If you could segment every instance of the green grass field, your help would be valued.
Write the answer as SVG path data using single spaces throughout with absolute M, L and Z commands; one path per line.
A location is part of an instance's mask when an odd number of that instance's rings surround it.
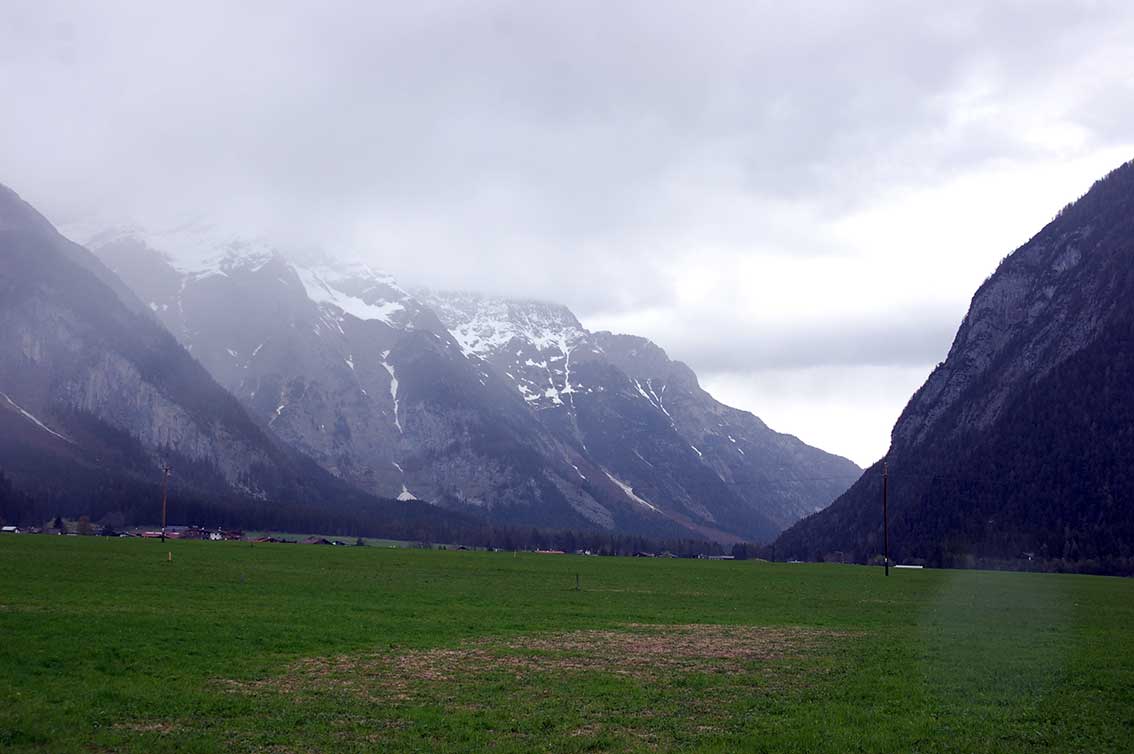
M 849 566 L 629 559 L 355 548 L 7 535 L 0 538 L 0 750 L 7 752 L 666 751 L 775 751 L 826 752 L 1001 751 L 1104 752 L 1134 749 L 1134 581 L 1113 578 L 955 571 L 899 571 L 886 580 L 880 570 Z

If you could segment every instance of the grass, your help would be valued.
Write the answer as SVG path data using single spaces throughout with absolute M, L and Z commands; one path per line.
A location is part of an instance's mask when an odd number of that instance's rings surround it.
M 0 550 L 0 752 L 668 751 L 757 752 L 1117 751 L 1134 749 L 1134 581 L 1099 577 L 931 570 L 897 572 L 887 580 L 879 570 L 850 566 L 627 559 L 373 548 L 352 548 L 4 535 Z

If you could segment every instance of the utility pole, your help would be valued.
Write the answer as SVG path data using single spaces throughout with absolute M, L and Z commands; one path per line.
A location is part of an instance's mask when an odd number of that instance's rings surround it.
M 167 505 L 167 486 L 168 478 L 171 472 L 171 467 L 167 464 L 163 464 L 163 471 L 162 498 L 162 518 L 161 541 L 164 543 L 166 539 Z
M 884 528 L 884 555 L 885 575 L 889 577 L 890 565 L 888 542 L 888 464 L 884 459 L 883 472 L 883 506 Z

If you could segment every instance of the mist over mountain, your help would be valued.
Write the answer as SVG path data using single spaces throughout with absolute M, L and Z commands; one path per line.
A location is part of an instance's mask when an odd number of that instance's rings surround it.
M 1134 405 L 1129 388 L 1134 382 L 1134 163 L 1126 163 L 1106 176 L 1003 262 L 977 291 L 947 357 L 912 398 L 894 428 L 889 452 L 891 556 L 898 560 L 919 559 L 942 565 L 1034 560 L 1121 572 L 1134 571 Z M 861 561 L 882 552 L 881 464 L 877 464 L 829 508 L 798 523 L 780 537 L 776 546 L 784 555 L 811 558 L 835 555 Z
M 404 523 L 462 521 L 445 513 L 380 501 L 349 486 L 276 437 L 210 376 L 120 279 L 87 250 L 62 237 L 45 218 L 6 187 L 0 186 L 0 472 L 54 514 L 92 514 L 153 509 L 162 466 L 173 465 L 173 494 L 183 496 L 181 512 L 251 523 L 257 510 L 264 524 L 304 520 L 302 510 L 345 513 L 348 518 Z M 285 509 L 297 515 L 284 519 Z
M 643 338 L 588 332 L 565 306 L 460 293 L 403 290 L 391 277 L 362 265 L 284 255 L 270 245 L 192 225 L 158 233 L 135 228 L 107 229 L 82 238 L 203 366 L 279 439 L 362 491 L 406 501 L 420 500 L 503 523 L 630 532 L 661 536 L 696 536 L 725 541 L 766 541 L 791 523 L 831 502 L 859 473 L 855 465 L 772 430 L 752 414 L 723 406 L 702 389 L 692 371 Z

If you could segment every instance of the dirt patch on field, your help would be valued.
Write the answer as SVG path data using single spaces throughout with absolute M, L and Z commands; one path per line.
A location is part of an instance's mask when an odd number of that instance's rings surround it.
M 530 636 L 506 641 L 481 641 L 453 649 L 438 649 L 409 653 L 393 659 L 393 671 L 402 678 L 432 681 L 451 681 L 468 674 L 494 670 L 509 672 L 518 676 L 542 672 L 604 672 L 644 679 L 675 672 L 740 673 L 755 662 L 768 661 L 802 653 L 831 633 L 797 628 L 762 628 L 708 625 L 656 626 L 632 625 L 623 630 L 590 630 Z
M 353 654 L 326 658 L 309 658 L 293 664 L 283 676 L 251 682 L 222 681 L 231 691 L 249 693 L 267 689 L 286 694 L 339 690 L 387 701 L 405 700 L 424 685 L 481 682 L 490 677 L 511 676 L 518 679 L 545 673 L 606 673 L 648 681 L 676 673 L 744 674 L 772 662 L 806 655 L 846 633 L 809 628 L 706 625 L 677 625 L 671 626 L 631 624 L 619 630 L 587 630 L 533 635 L 507 639 L 482 639 L 451 648 L 412 651 L 396 655 Z
M 114 724 L 114 728 L 139 733 L 156 733 L 162 735 L 166 735 L 171 734 L 180 730 L 180 726 L 174 723 L 166 721 L 137 721 L 135 722 L 126 722 Z

